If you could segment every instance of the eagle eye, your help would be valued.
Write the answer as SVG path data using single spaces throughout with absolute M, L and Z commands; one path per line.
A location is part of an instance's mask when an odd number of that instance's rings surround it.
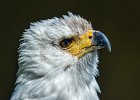
M 64 39 L 61 41 L 60 42 L 60 46 L 63 48 L 68 48 L 71 44 L 73 40 L 73 38 L 68 38 L 70 39 Z

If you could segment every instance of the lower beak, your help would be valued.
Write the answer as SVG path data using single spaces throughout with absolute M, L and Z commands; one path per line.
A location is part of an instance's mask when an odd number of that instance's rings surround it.
M 106 47 L 111 53 L 111 47 L 110 43 L 108 39 L 102 32 L 98 31 L 94 31 L 93 33 L 93 37 L 92 42 L 97 49 L 104 48 Z

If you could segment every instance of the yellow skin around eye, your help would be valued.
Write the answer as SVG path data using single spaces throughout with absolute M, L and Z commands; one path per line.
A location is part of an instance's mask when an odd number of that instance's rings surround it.
M 85 33 L 76 37 L 72 37 L 74 38 L 74 42 L 73 40 L 70 46 L 66 51 L 73 55 L 74 56 L 78 56 L 78 58 L 82 57 L 82 56 L 91 51 L 92 51 L 93 49 L 93 48 L 92 46 L 92 50 L 91 49 L 91 48 L 90 49 L 86 49 L 87 47 L 91 47 L 92 45 L 93 45 L 92 40 L 93 39 L 89 38 L 93 36 L 93 31 L 95 30 L 90 30 Z

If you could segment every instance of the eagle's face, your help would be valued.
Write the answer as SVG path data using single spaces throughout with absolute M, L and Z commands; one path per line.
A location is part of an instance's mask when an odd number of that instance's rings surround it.
M 72 84 L 76 82 L 72 80 L 73 78 L 79 81 L 79 84 L 86 84 L 93 80 L 98 71 L 97 68 L 98 58 L 97 54 L 97 50 L 101 48 L 106 47 L 110 50 L 111 48 L 108 40 L 104 34 L 99 31 L 94 30 L 89 22 L 79 16 L 76 16 L 70 13 L 69 12 L 69 16 L 63 16 L 63 18 L 55 18 L 34 23 L 31 26 L 23 35 L 22 42 L 20 45 L 19 56 L 19 66 L 17 84 L 26 83 L 26 81 L 28 85 L 28 81 L 32 82 L 32 80 L 38 79 L 42 79 L 42 82 L 44 82 L 44 85 L 50 82 L 53 82 L 49 84 L 51 84 L 55 86 L 55 82 L 58 81 L 63 81 L 68 80 L 67 83 L 63 84 L 63 87 L 68 88 L 67 86 L 71 83 Z M 97 90 L 98 85 L 96 84 L 97 87 L 92 86 Z M 95 85 L 96 81 L 92 83 Z M 60 82 L 60 86 L 62 83 L 64 82 Z M 86 81 L 85 83 L 81 81 Z M 68 99 L 63 99 L 66 100 L 70 100 Z M 76 87 L 78 88 L 77 84 Z M 39 83 L 36 84 L 39 85 Z M 27 91 L 30 92 L 32 91 Z M 71 99 L 74 100 L 76 99 Z M 69 86 L 70 89 L 70 85 Z

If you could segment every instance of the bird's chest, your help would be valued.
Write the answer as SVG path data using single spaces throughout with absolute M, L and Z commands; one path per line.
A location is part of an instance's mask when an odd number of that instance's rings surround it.
M 64 78 L 60 77 L 51 81 L 53 82 L 47 85 L 46 83 L 46 89 L 49 89 L 46 91 L 46 95 L 49 97 L 53 97 L 52 96 L 57 99 L 52 99 L 54 100 L 96 100 L 98 99 L 93 99 L 93 95 L 95 94 L 92 94 L 92 91 L 97 92 L 93 89 L 95 88 L 89 89 L 89 85 L 88 87 L 87 84 L 83 82 L 84 83 L 78 81 L 73 78 L 69 77 L 65 78 L 67 77 Z

